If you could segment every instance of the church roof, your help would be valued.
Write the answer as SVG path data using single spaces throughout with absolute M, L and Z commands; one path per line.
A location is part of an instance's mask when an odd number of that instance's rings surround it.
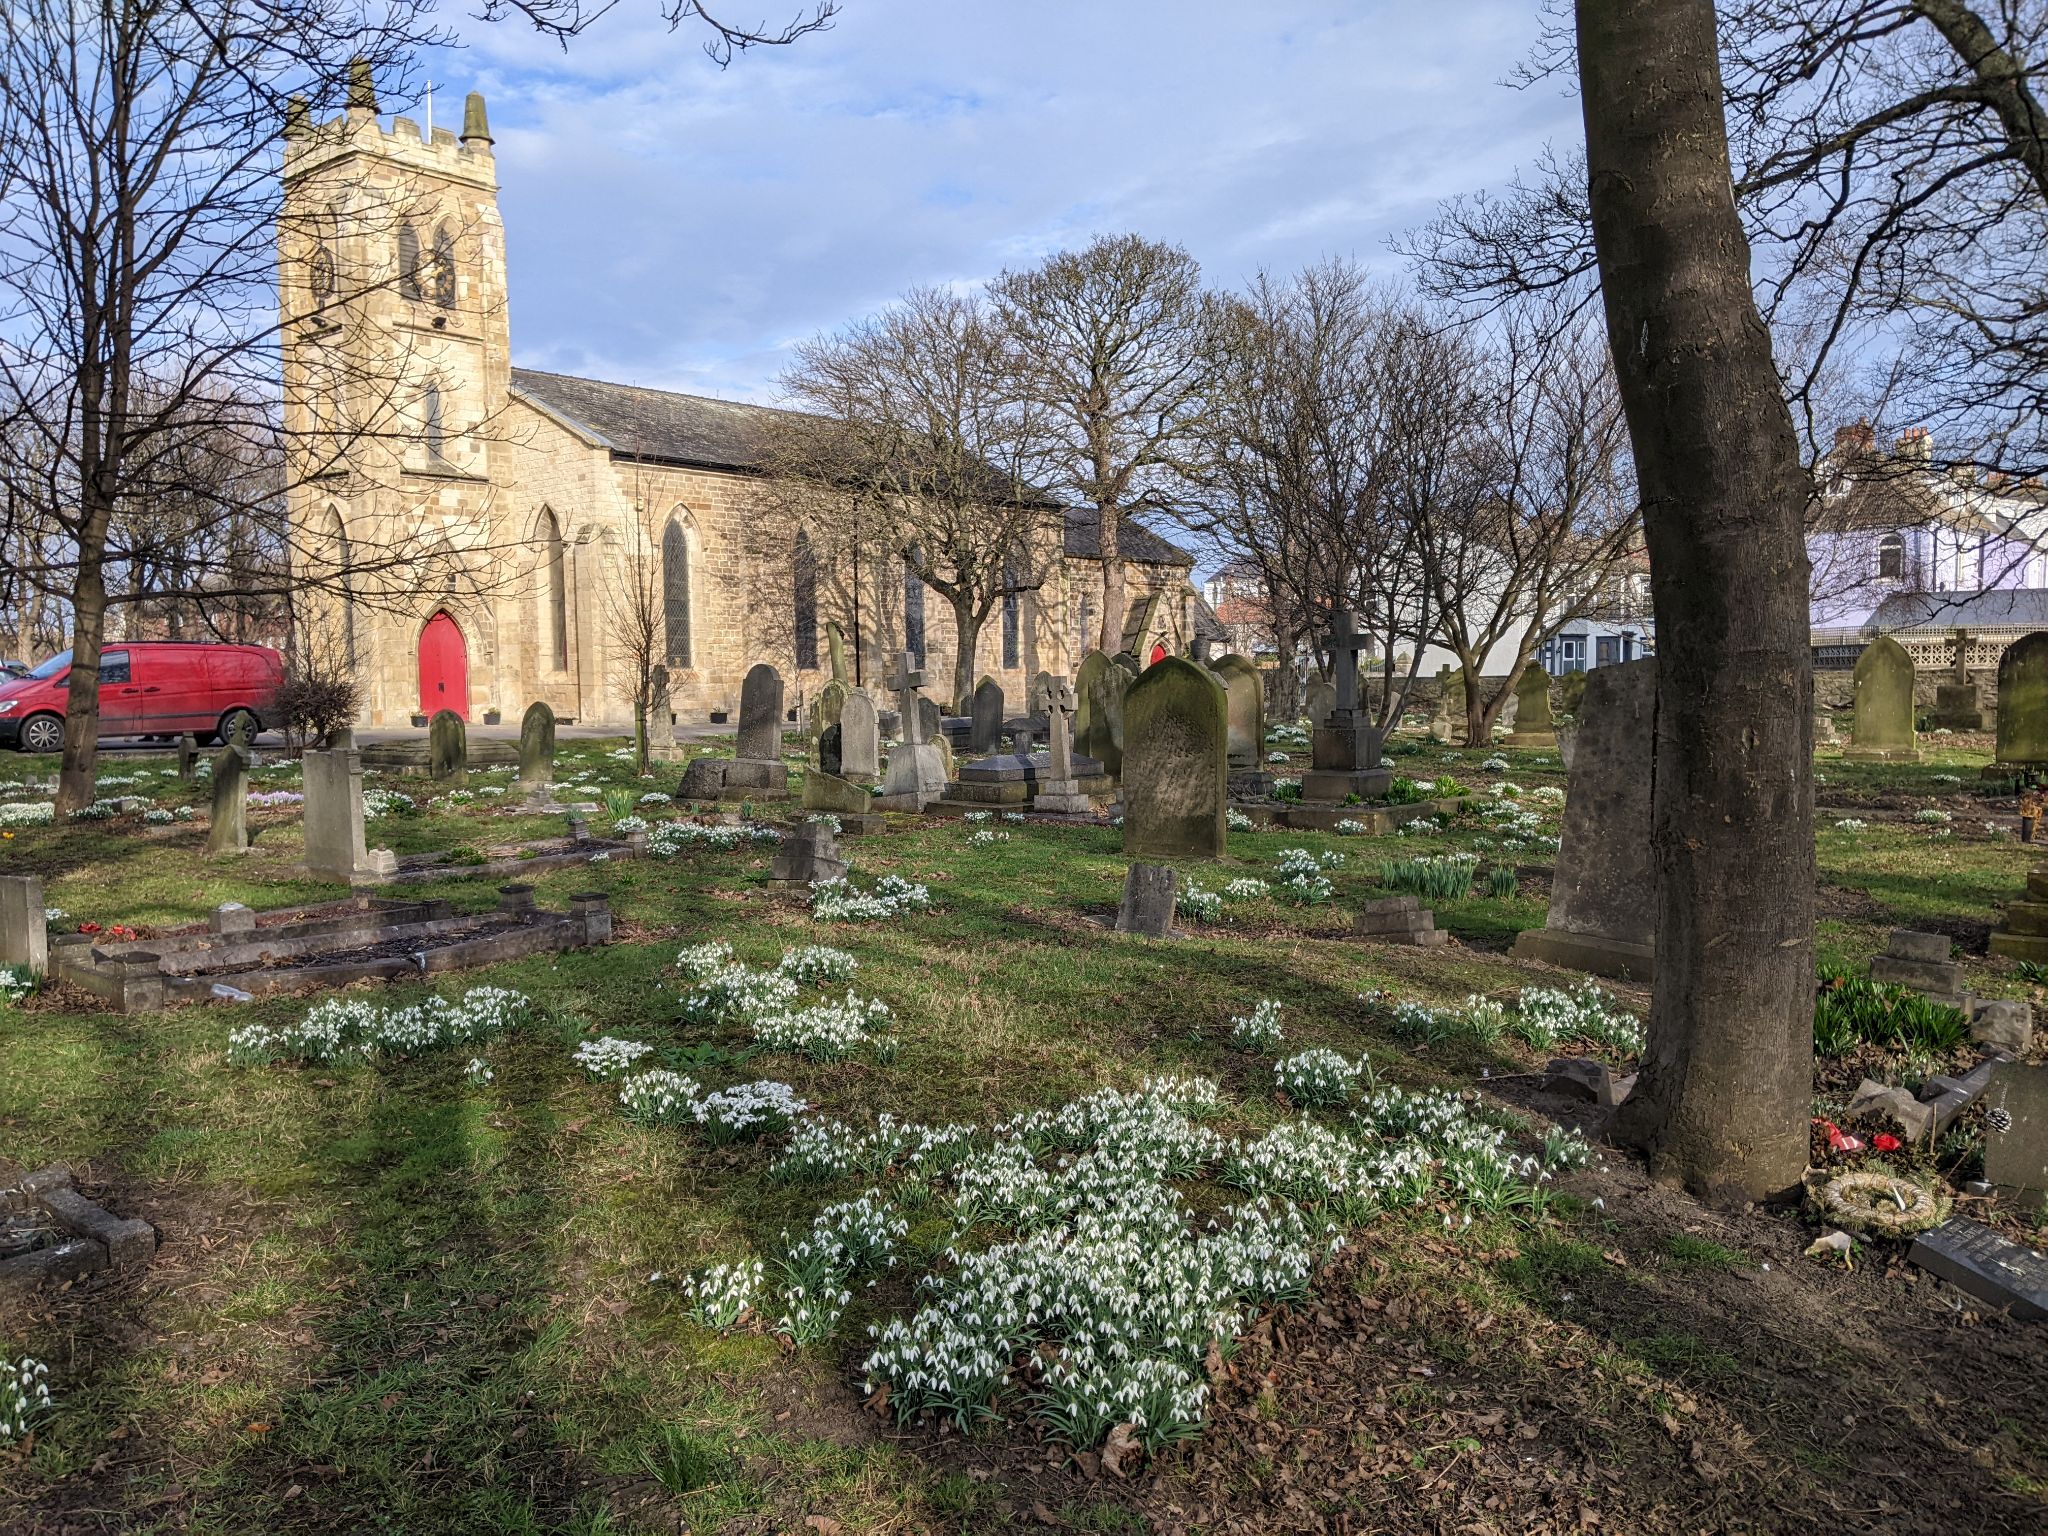
M 764 422 L 787 413 L 768 407 L 639 386 L 616 384 L 531 369 L 513 368 L 510 383 L 521 396 L 617 454 L 628 458 L 751 473 L 760 469 Z M 1193 556 L 1126 516 L 1119 527 L 1122 556 L 1138 563 L 1193 566 Z M 1070 558 L 1100 559 L 1100 518 L 1091 508 L 1065 508 L 1064 549 Z

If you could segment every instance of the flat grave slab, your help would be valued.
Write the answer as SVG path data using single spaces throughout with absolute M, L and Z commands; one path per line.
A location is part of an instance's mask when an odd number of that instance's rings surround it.
M 147 1221 L 115 1217 L 99 1204 L 79 1194 L 70 1168 L 54 1165 L 0 1184 L 0 1298 L 17 1298 L 38 1287 L 63 1282 L 106 1270 L 126 1271 L 146 1266 L 154 1256 L 158 1235 Z
M 2016 1319 L 2048 1320 L 2048 1257 L 2026 1247 L 1980 1223 L 1959 1216 L 1915 1238 L 1908 1252 L 1909 1261 L 1996 1307 L 2008 1309 Z

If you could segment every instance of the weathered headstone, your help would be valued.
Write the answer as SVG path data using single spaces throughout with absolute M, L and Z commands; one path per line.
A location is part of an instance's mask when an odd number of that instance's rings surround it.
M 1853 669 L 1854 717 L 1851 745 L 1842 752 L 1847 760 L 1910 761 L 1919 759 L 1914 721 L 1914 664 L 1903 646 L 1889 636 L 1880 636 L 1866 648 Z
M 1264 714 L 1261 681 L 1256 668 L 1248 659 L 1234 654 L 1221 657 L 1209 668 L 1225 686 L 1227 706 L 1227 759 L 1231 770 L 1256 770 L 1261 763 L 1264 747 Z
M 1452 742 L 1465 712 L 1463 674 L 1445 665 L 1439 669 L 1436 707 L 1429 723 L 1428 731 L 1432 740 L 1442 743 Z
M 1391 785 L 1392 772 L 1380 767 L 1384 734 L 1372 725 L 1360 702 L 1358 656 L 1371 642 L 1371 637 L 1360 632 L 1352 613 L 1341 609 L 1333 614 L 1333 630 L 1327 641 L 1333 659 L 1335 700 L 1324 720 L 1314 725 L 1311 734 L 1311 768 L 1302 778 L 1302 799 L 1321 803 L 1342 802 L 1353 796 L 1368 800 L 1384 794 Z
M 971 727 L 968 749 L 977 754 L 994 752 L 1001 745 L 1005 711 L 1005 700 L 1002 687 L 992 676 L 984 675 L 974 688 L 971 700 Z
M 211 822 L 204 851 L 210 856 L 246 852 L 249 846 L 246 818 L 247 780 L 250 750 L 239 740 L 233 738 L 213 759 L 211 786 L 212 794 Z
M 1048 812 L 1082 814 L 1093 812 L 1093 803 L 1080 789 L 1075 773 L 1071 735 L 1071 723 L 1077 702 L 1074 690 L 1067 680 L 1047 676 L 1032 704 L 1034 711 L 1045 711 L 1049 724 L 1048 771 L 1034 798 L 1034 808 Z
M 803 782 L 802 803 L 806 810 L 849 816 L 866 816 L 873 811 L 873 796 L 867 787 L 829 772 L 821 771 L 807 774 Z
M 2031 1321 L 2048 1320 L 2048 1258 L 1983 1224 L 1957 1216 L 1942 1225 L 1915 1237 L 1907 1253 L 1908 1261 L 1995 1307 L 2009 1309 L 2013 1318 Z
M 193 733 L 187 731 L 179 737 L 177 753 L 177 776 L 181 782 L 190 783 L 195 776 L 198 752 L 196 739 Z
M 556 751 L 556 717 L 551 707 L 545 701 L 535 701 L 523 714 L 520 732 L 518 786 L 530 793 L 547 791 L 552 784 Z
M 2002 653 L 1998 669 L 1996 761 L 2004 764 L 2048 764 L 2048 632 L 2038 632 L 2022 637 Z
M 745 675 L 742 686 L 736 755 L 738 759 L 780 762 L 782 754 L 782 731 L 784 720 L 784 687 L 780 675 L 772 665 L 764 662 L 755 664 Z
M 1220 857 L 1226 842 L 1227 781 L 1227 702 L 1224 688 L 1211 673 L 1182 658 L 1169 656 L 1146 670 L 1125 694 L 1124 825 L 1126 853 L 1136 858 Z
M 843 772 L 843 727 L 835 722 L 823 729 L 818 738 L 817 768 L 821 773 L 832 776 L 840 776 Z
M 839 850 L 831 828 L 823 822 L 807 821 L 783 836 L 771 864 L 771 880 L 780 884 L 807 888 L 817 882 L 844 879 L 851 865 Z
M 864 689 L 851 692 L 846 697 L 839 716 L 841 771 L 845 777 L 856 780 L 867 780 L 879 777 L 881 769 L 879 733 L 876 706 L 868 693 Z
M 1870 969 L 1873 980 L 1908 987 L 1940 1004 L 1961 1009 L 1964 1001 L 1961 965 L 1951 959 L 1952 941 L 1947 934 L 1894 928 L 1888 936 L 1887 950 L 1873 958 Z
M 1512 954 L 1601 974 L 1647 981 L 1653 978 L 1657 883 L 1651 845 L 1651 792 L 1655 745 L 1656 661 L 1648 659 L 1597 668 L 1589 675 L 1545 928 L 1522 931 L 1514 942 Z
M 1982 1100 L 1985 1112 L 1984 1177 L 2003 1193 L 2018 1197 L 2030 1208 L 2039 1207 L 2048 1193 L 2048 1066 L 2033 1066 L 2007 1061 L 1996 1069 Z
M 921 696 L 916 700 L 916 712 L 919 723 L 919 741 L 944 747 L 950 756 L 951 745 L 944 732 L 944 714 L 937 701 Z
M 1169 866 L 1134 862 L 1128 868 L 1116 923 L 1116 931 L 1154 938 L 1166 938 L 1172 933 L 1176 896 L 1176 872 Z
M 834 678 L 823 685 L 812 702 L 807 719 L 808 728 L 813 736 L 820 739 L 826 731 L 840 722 L 850 690 L 845 684 Z
M 387 850 L 366 849 L 361 759 L 355 750 L 307 751 L 303 756 L 305 864 L 315 877 L 356 884 L 385 879 L 396 873 L 396 857 Z
M 1317 677 L 1307 684 L 1305 709 L 1311 727 L 1326 725 L 1331 713 L 1338 705 L 1338 693 L 1334 683 Z
M 437 782 L 460 782 L 466 777 L 466 726 L 460 715 L 444 708 L 433 715 L 429 723 L 429 776 Z
M 1441 947 L 1449 942 L 1450 934 L 1435 928 L 1433 911 L 1421 906 L 1419 899 L 1413 892 L 1363 901 L 1354 919 L 1353 933 L 1358 936 L 1384 942 L 1414 945 L 1420 947 Z
M 24 970 L 40 978 L 48 972 L 48 921 L 40 876 L 0 876 L 0 969 Z
M 1519 748 L 1555 748 L 1556 740 L 1550 697 L 1551 678 L 1543 668 L 1532 662 L 1525 667 L 1515 686 L 1517 718 L 1506 744 Z
M 1077 706 L 1075 748 L 1081 754 L 1099 761 L 1112 779 L 1121 778 L 1124 741 L 1123 703 L 1130 676 L 1101 650 L 1092 650 L 1082 659 L 1076 679 Z

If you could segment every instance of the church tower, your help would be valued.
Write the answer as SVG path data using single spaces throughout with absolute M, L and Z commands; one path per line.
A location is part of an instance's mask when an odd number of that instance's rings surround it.
M 369 71 L 358 65 L 342 115 L 320 124 L 298 103 L 285 123 L 279 239 L 283 422 L 293 466 L 290 485 L 310 666 L 351 671 L 365 685 L 364 723 L 391 723 L 444 706 L 469 717 L 471 698 L 490 699 L 498 644 L 491 591 L 499 514 L 492 504 L 493 452 L 503 455 L 510 377 L 506 266 L 492 141 L 482 96 L 467 97 L 460 133 L 396 116 L 385 129 Z M 417 653 L 420 692 L 411 691 L 411 654 Z

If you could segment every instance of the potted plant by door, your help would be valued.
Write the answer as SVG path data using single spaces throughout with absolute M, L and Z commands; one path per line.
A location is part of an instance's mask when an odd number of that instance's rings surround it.
M 709 714 L 710 723 L 717 724 L 723 724 L 729 722 L 731 711 L 730 700 L 722 702 L 719 706 L 712 709 Z
M 425 728 L 429 723 L 429 718 L 427 714 L 420 712 L 415 712 L 410 716 L 411 724 L 417 728 Z
M 501 723 L 501 711 L 494 707 L 487 707 L 483 714 L 483 724 L 494 726 Z

